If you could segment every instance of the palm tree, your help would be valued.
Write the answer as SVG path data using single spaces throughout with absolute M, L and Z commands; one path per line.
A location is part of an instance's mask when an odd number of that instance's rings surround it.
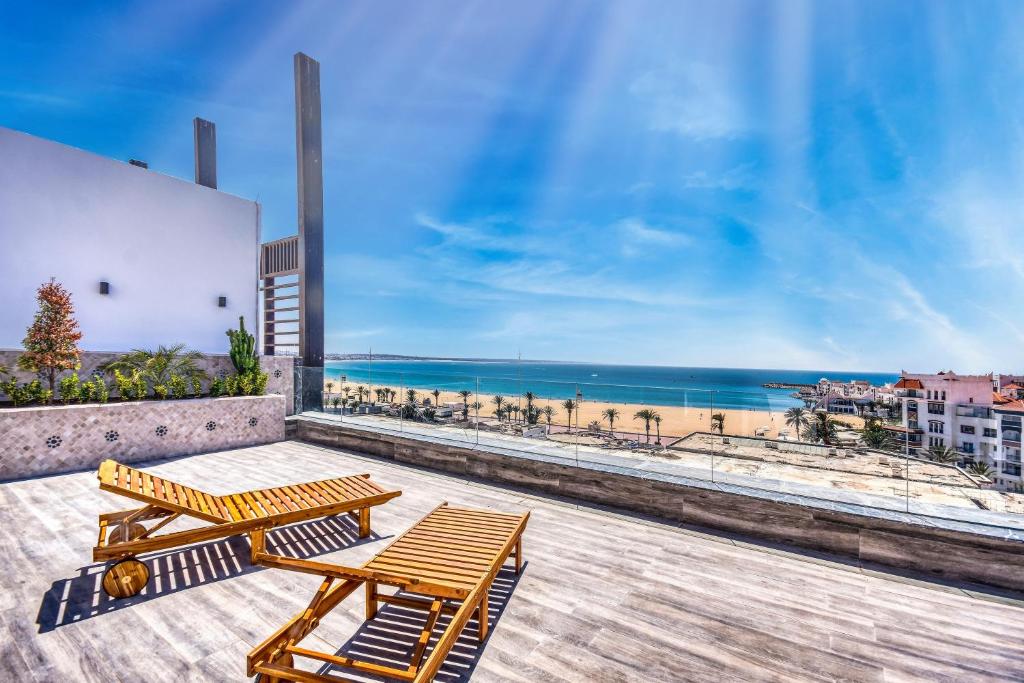
M 656 413 L 655 414 L 653 419 L 656 426 L 656 444 L 660 444 L 660 425 L 662 421 L 662 417 Z
M 329 399 L 330 397 L 335 385 L 333 381 L 327 381 L 325 385 L 328 396 Z
M 799 407 L 792 407 L 785 412 L 785 422 L 788 426 L 795 427 L 797 434 L 797 441 L 801 440 L 802 428 L 806 426 L 808 422 L 807 409 Z
M 936 462 L 944 464 L 950 464 L 955 462 L 959 459 L 959 455 L 954 449 L 947 446 L 935 446 L 929 447 L 928 456 Z
M 169 347 L 161 345 L 155 350 L 145 349 L 136 349 L 100 367 L 102 371 L 112 373 L 117 370 L 127 373 L 137 371 L 153 385 L 167 385 L 171 376 L 176 375 L 190 381 L 194 379 L 207 380 L 209 375 L 197 364 L 206 357 L 198 351 L 186 350 L 185 344 L 177 344 Z
M 463 421 L 468 420 L 469 404 L 468 398 L 474 393 L 468 390 L 459 390 L 458 395 L 462 398 L 463 406 Z
M 531 391 L 524 392 L 524 398 L 526 398 L 527 404 L 524 414 L 527 422 L 535 425 L 537 417 L 536 412 L 533 405 L 536 397 Z
M 495 405 L 495 409 L 494 413 L 498 418 L 499 422 L 501 421 L 504 413 L 505 398 L 501 395 L 495 395 L 491 398 L 491 402 Z
M 358 396 L 360 404 L 363 400 L 363 396 L 367 391 L 367 389 L 361 385 L 356 387 L 356 392 Z
M 417 392 L 413 389 L 408 389 L 406 392 L 407 399 L 410 404 L 415 404 Z
M 609 431 L 614 433 L 614 421 L 620 416 L 620 412 L 614 408 L 608 408 L 603 411 L 602 416 L 604 419 L 608 420 L 610 427 Z
M 713 413 L 711 416 L 711 427 L 712 431 L 717 429 L 720 434 L 724 434 L 724 425 L 726 417 L 724 413 Z
M 514 415 L 516 423 L 519 421 L 519 414 L 521 410 L 518 406 L 514 405 L 510 405 L 509 408 L 510 415 Z
M 544 415 L 546 419 L 547 424 L 550 428 L 552 421 L 555 412 L 552 406 L 546 405 L 541 411 Z
M 431 392 L 434 397 L 434 402 L 435 406 L 439 406 L 439 397 L 441 392 L 437 389 L 436 389 Z
M 968 471 L 973 474 L 987 479 L 991 479 L 993 474 L 995 473 L 987 463 L 981 462 L 975 462 L 970 464 L 967 468 Z
M 571 399 L 567 399 L 561 404 L 563 408 L 567 413 L 567 426 L 571 432 L 571 428 L 572 416 L 573 412 L 576 408 L 576 402 Z
M 836 437 L 836 422 L 825 410 L 815 411 L 810 421 L 814 436 L 821 439 L 824 445 L 828 446 L 832 444 Z
M 650 424 L 654 419 L 657 414 L 653 409 L 643 409 L 634 413 L 634 420 L 643 420 L 646 434 L 646 442 L 649 443 Z

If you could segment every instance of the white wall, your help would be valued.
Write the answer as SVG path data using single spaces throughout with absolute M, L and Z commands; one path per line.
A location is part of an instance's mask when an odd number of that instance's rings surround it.
M 86 350 L 115 351 L 182 342 L 203 352 L 227 352 L 226 328 L 237 325 L 238 315 L 245 315 L 247 328 L 255 334 L 257 317 L 259 206 L 254 202 L 118 161 L 0 127 L 0 348 L 18 348 L 35 311 L 35 288 L 53 276 L 71 291 Z M 110 282 L 110 295 L 99 295 L 99 281 Z M 218 296 L 227 296 L 227 308 L 217 308 Z

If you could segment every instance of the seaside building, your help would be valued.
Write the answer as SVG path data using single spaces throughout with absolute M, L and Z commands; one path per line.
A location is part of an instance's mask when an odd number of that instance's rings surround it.
M 1021 468 L 1021 447 L 1022 421 L 1024 421 L 1024 400 L 1008 398 L 1001 394 L 995 394 L 994 399 L 993 413 L 999 435 L 994 464 L 996 485 L 1001 489 L 1011 491 L 1024 492 L 1024 480 Z
M 993 375 L 960 375 L 952 371 L 933 374 L 912 374 L 903 372 L 894 389 L 901 403 L 902 427 L 889 427 L 912 455 L 925 455 L 929 449 L 947 447 L 956 450 L 962 463 L 986 463 L 997 472 L 996 485 L 1012 489 L 1019 484 L 1019 458 L 1020 454 L 1019 421 L 1014 407 L 1019 403 L 993 391 Z M 1006 446 L 1001 434 L 1004 414 L 1008 418 L 1005 423 L 1009 438 Z M 1006 462 L 1005 474 L 1001 465 Z

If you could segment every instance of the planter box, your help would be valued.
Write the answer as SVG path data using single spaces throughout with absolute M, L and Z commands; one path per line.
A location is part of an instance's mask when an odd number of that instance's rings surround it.
M 280 395 L 252 396 L 77 405 L 36 406 L 0 409 L 0 481 L 49 474 L 95 468 L 107 457 L 127 463 L 135 463 L 175 456 L 276 442 L 284 439 L 285 397 Z

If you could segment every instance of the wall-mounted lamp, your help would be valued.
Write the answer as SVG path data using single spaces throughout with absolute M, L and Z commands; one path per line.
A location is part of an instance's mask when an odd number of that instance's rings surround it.
M 110 291 L 110 287 L 109 282 L 103 281 L 99 281 L 99 293 L 102 295 L 108 295 Z
M 221 297 L 218 297 L 218 307 L 223 308 L 227 307 L 227 297 L 223 296 L 219 296 Z

